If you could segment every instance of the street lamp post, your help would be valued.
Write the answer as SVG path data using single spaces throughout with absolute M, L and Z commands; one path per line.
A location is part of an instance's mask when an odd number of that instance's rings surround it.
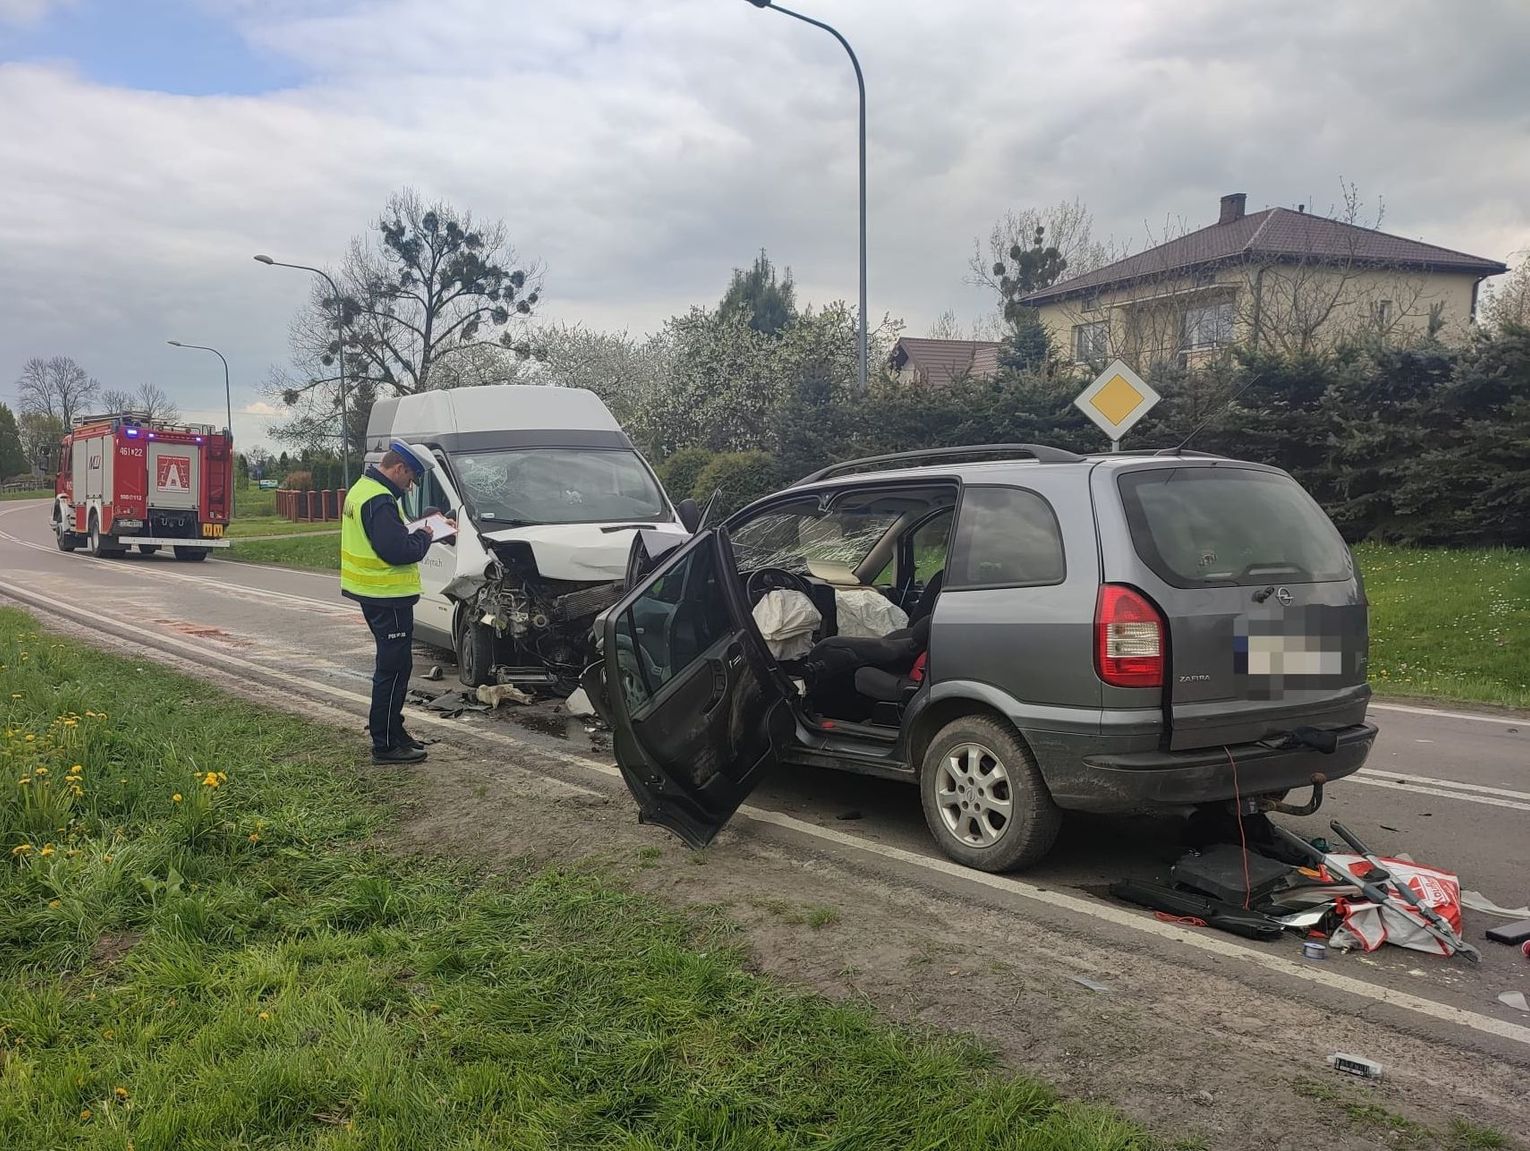
M 828 32 L 845 48 L 854 69 L 859 93 L 859 300 L 858 377 L 860 391 L 864 393 L 867 387 L 867 323 L 868 315 L 867 292 L 867 171 L 866 148 L 866 95 L 863 73 L 857 57 L 850 44 L 841 33 L 828 24 L 779 5 L 770 0 L 747 0 L 756 7 L 763 9 L 768 8 Z
M 208 351 L 218 356 L 222 363 L 225 377 L 225 390 L 227 419 L 226 426 L 230 447 L 232 444 L 232 418 L 229 367 L 226 359 L 220 351 L 215 348 L 208 346 L 186 344 L 176 340 L 167 340 L 168 345 L 180 348 Z M 234 492 L 230 490 L 230 512 L 232 513 L 235 500 Z
M 343 301 L 334 280 L 323 270 L 310 266 L 276 261 L 268 255 L 260 254 L 253 256 L 255 260 L 269 266 L 286 267 L 310 272 L 324 279 L 330 286 L 335 302 L 337 317 L 338 370 L 340 394 L 341 448 L 343 485 L 349 489 L 348 447 L 348 431 L 343 329 L 344 323 Z

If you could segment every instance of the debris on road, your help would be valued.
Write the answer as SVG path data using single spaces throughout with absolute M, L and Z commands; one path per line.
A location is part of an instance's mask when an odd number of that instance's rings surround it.
M 531 704 L 535 702 L 534 697 L 512 684 L 487 684 L 477 687 L 475 694 L 477 700 L 492 709 L 507 700 L 521 704 Z
M 1372 1060 L 1359 1056 L 1336 1052 L 1327 1056 L 1327 1063 L 1337 1071 L 1359 1077 L 1378 1080 L 1383 1077 L 1383 1066 Z
M 1508 919 L 1530 919 L 1530 908 L 1525 907 L 1513 908 L 1506 908 L 1493 903 L 1478 891 L 1462 891 L 1462 903 L 1465 907 L 1488 914 Z
M 1497 998 L 1500 1002 L 1510 1007 L 1523 1012 L 1530 1012 L 1530 1000 L 1523 991 L 1502 992 Z
M 440 714 L 444 718 L 458 718 L 467 711 L 486 712 L 491 710 L 489 706 L 479 701 L 467 692 L 444 693 L 440 695 L 433 695 L 418 689 L 411 689 L 406 695 L 406 702 Z
M 422 677 L 425 680 L 434 682 L 441 681 L 444 677 L 444 673 L 441 665 L 434 665 L 427 670 Z
M 1522 945 L 1530 940 L 1530 919 L 1497 926 L 1487 930 L 1486 937 L 1492 941 L 1509 945 Z
M 565 705 L 569 715 L 579 717 L 596 716 L 596 710 L 593 706 L 585 690 L 582 686 L 566 698 Z
M 1109 993 L 1111 989 L 1106 985 L 1089 978 L 1081 976 L 1070 976 L 1070 980 L 1092 991 L 1103 993 Z

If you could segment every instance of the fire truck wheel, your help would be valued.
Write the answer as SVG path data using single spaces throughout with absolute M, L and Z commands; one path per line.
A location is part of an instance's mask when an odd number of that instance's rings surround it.
M 161 550 L 161 545 L 138 545 L 138 551 L 145 556 L 152 556 Z
M 89 550 L 91 555 L 97 558 L 114 558 L 119 557 L 125 553 L 125 549 L 115 546 L 112 537 L 102 535 L 99 528 L 99 523 L 93 513 L 90 521 L 89 542 Z
M 174 553 L 177 560 L 189 562 L 200 562 L 206 560 L 208 553 L 208 549 L 204 548 L 174 546 Z
M 80 546 L 81 542 L 80 538 L 77 534 L 64 530 L 59 522 L 55 522 L 56 539 L 58 548 L 64 552 L 73 552 Z

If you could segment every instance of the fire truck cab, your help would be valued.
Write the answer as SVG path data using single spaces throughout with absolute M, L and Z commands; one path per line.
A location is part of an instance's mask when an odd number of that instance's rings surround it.
M 224 537 L 230 514 L 233 483 L 232 435 L 208 425 L 169 423 L 129 413 L 78 418 L 59 444 L 53 524 L 60 550 L 72 551 L 85 546 L 94 557 L 119 557 L 135 546 L 146 556 L 170 546 L 177 560 L 202 561 L 211 549 L 229 546 Z

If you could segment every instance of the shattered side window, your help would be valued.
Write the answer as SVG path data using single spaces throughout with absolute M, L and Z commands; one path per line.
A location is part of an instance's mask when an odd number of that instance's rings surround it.
M 740 572 L 772 567 L 805 572 L 811 564 L 826 564 L 855 570 L 897 520 L 896 514 L 838 510 L 822 511 L 816 503 L 796 504 L 760 515 L 729 534 Z

